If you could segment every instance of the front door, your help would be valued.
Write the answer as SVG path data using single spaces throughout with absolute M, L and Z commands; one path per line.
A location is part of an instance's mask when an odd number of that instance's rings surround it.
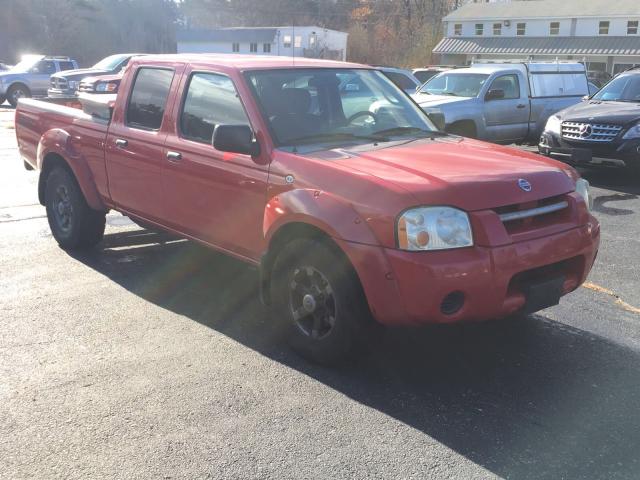
M 503 143 L 508 143 L 524 139 L 527 135 L 530 112 L 530 103 L 524 85 L 520 85 L 518 75 L 514 73 L 500 75 L 494 79 L 487 92 L 498 91 L 504 92 L 502 98 L 486 98 L 484 106 L 485 119 L 488 139 Z
M 130 91 L 127 107 L 116 108 L 106 140 L 105 154 L 110 193 L 113 202 L 123 211 L 143 218 L 162 223 L 163 211 L 161 172 L 165 162 L 164 147 L 168 114 L 165 114 L 171 91 L 171 83 L 179 80 L 179 72 L 169 67 L 146 67 L 142 66 L 130 74 L 135 76 L 132 85 L 122 85 L 121 92 Z
M 42 60 L 34 66 L 29 77 L 31 93 L 34 96 L 39 96 L 46 95 L 50 82 L 50 76 L 56 73 L 56 69 L 55 62 L 50 60 Z
M 217 151 L 212 145 L 213 130 L 217 124 L 251 125 L 231 77 L 223 74 L 191 70 L 185 77 L 184 88 L 186 92 L 176 103 L 174 116 L 177 120 L 174 130 L 167 137 L 165 155 L 166 159 L 163 174 L 163 196 L 167 220 L 171 227 L 211 244 L 246 257 L 256 259 L 263 248 L 264 239 L 262 230 L 269 166 L 256 164 L 250 156 Z

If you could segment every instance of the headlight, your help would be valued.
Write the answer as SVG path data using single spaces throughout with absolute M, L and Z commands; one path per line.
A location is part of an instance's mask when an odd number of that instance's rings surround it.
M 584 200 L 586 204 L 589 211 L 591 211 L 593 206 L 593 200 L 590 194 L 590 186 L 588 181 L 580 177 L 576 182 L 576 191 Z
M 451 207 L 418 207 L 404 212 L 398 220 L 397 230 L 398 244 L 399 248 L 405 250 L 440 250 L 467 247 L 473 245 L 472 232 L 468 216 L 464 211 Z
M 554 115 L 550 117 L 549 117 L 545 126 L 545 127 L 544 131 L 554 133 L 560 135 L 561 133 L 561 121 L 559 117 L 555 115 Z
M 633 126 L 626 132 L 622 138 L 626 140 L 631 139 L 640 138 L 640 123 L 637 123 L 637 124 Z
M 110 83 L 102 82 L 100 84 L 99 82 L 95 88 L 96 91 L 101 92 L 112 92 L 116 90 L 118 85 L 114 83 Z

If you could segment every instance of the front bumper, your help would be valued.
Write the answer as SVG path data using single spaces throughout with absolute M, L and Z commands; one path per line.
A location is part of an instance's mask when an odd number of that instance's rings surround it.
M 73 89 L 69 88 L 65 89 L 49 88 L 47 92 L 48 97 L 58 98 L 75 97 L 77 92 Z
M 590 215 L 587 224 L 552 235 L 496 247 L 475 247 L 448 251 L 412 252 L 349 243 L 345 246 L 359 276 L 373 315 L 378 322 L 389 325 L 468 322 L 501 318 L 522 310 L 527 300 L 526 294 L 529 283 L 560 277 L 564 279 L 561 289 L 561 296 L 571 292 L 584 282 L 596 258 L 600 240 L 600 228 L 596 219 Z M 463 300 L 462 306 L 452 314 L 443 313 L 443 304 L 452 292 Z
M 621 140 L 617 139 L 608 143 L 598 143 L 583 141 L 576 141 L 568 142 L 555 133 L 543 132 L 539 140 L 538 149 L 541 154 L 574 165 L 595 165 L 602 164 L 616 166 L 636 166 L 640 164 L 640 139 Z

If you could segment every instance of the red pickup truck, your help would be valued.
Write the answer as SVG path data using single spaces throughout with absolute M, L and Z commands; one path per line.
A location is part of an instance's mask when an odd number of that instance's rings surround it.
M 276 319 L 286 326 L 292 346 L 307 357 L 324 363 L 343 358 L 363 336 L 372 320 L 388 325 L 479 321 L 535 311 L 554 304 L 584 281 L 595 259 L 599 244 L 599 223 L 590 213 L 589 184 L 567 165 L 529 153 L 442 133 L 413 101 L 375 68 L 354 64 L 316 60 L 230 55 L 160 55 L 134 58 L 126 71 L 110 115 L 92 115 L 80 109 L 34 100 L 21 100 L 16 112 L 16 133 L 22 158 L 40 171 L 39 198 L 46 209 L 53 236 L 64 250 L 95 246 L 103 238 L 106 211 L 117 210 L 139 222 L 171 231 L 259 267 L 261 298 L 277 312 Z

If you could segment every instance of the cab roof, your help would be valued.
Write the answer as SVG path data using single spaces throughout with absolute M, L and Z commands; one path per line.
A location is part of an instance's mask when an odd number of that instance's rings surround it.
M 219 66 L 240 70 L 296 68 L 374 68 L 370 66 L 347 62 L 299 57 L 231 54 L 184 54 L 171 54 L 147 55 L 143 57 L 133 59 L 133 61 L 142 62 L 146 64 L 171 62 L 180 63 Z

